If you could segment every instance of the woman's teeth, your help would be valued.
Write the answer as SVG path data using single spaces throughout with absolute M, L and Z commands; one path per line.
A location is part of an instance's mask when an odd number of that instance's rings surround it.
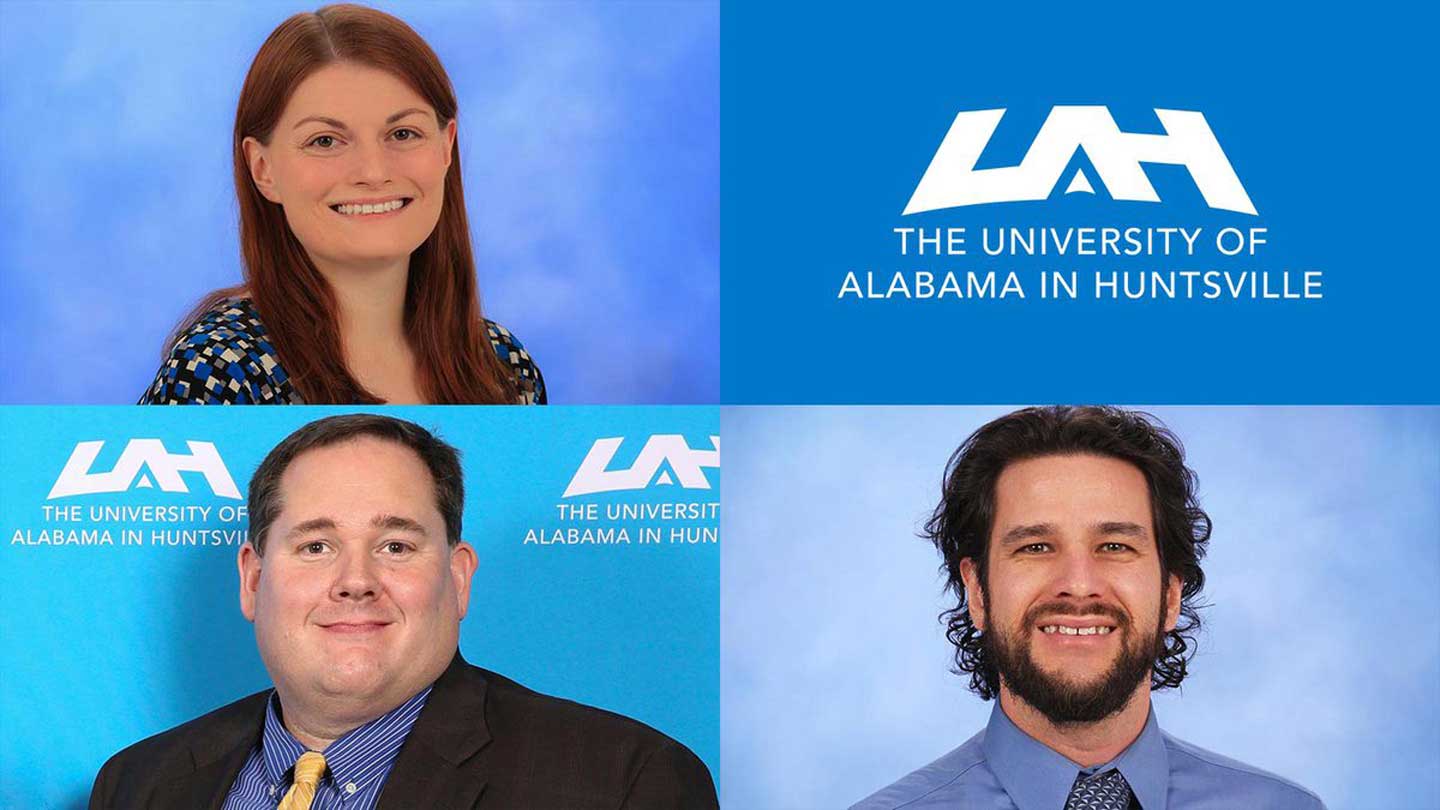
M 397 199 L 385 203 L 375 204 L 344 204 L 333 206 L 334 210 L 344 215 L 361 215 L 386 213 L 397 210 L 405 205 L 406 199 Z

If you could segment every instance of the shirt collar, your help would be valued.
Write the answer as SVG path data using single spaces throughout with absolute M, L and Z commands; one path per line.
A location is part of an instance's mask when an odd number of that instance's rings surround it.
M 1082 769 L 1076 764 L 1023 732 L 1008 718 L 997 699 L 982 744 L 988 764 L 1018 810 L 1052 810 L 1063 807 L 1078 774 Z M 1144 810 L 1163 810 L 1168 789 L 1168 757 L 1152 706 L 1140 736 L 1116 758 L 1092 770 L 1099 773 L 1113 768 L 1120 770 Z
M 388 772 L 432 690 L 433 684 L 385 714 L 341 736 L 325 749 L 326 774 L 321 780 L 330 779 L 336 785 L 354 784 L 358 792 Z M 285 785 L 296 760 L 307 750 L 284 726 L 277 692 L 272 694 L 267 706 L 262 738 L 262 757 L 265 776 L 272 785 Z

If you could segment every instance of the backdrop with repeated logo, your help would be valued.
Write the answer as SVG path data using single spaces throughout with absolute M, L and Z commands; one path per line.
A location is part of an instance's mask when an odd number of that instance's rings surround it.
M 4 807 L 83 807 L 96 771 L 108 756 L 132 743 L 269 685 L 250 627 L 238 610 L 235 556 L 247 526 L 241 508 L 246 483 L 265 453 L 295 428 L 341 408 L 232 409 L 0 408 L 0 442 L 7 463 L 0 479 L 0 587 L 8 596 L 1 624 L 0 759 L 6 762 L 0 795 Z M 718 778 L 719 488 L 718 409 L 690 407 L 512 409 L 455 407 L 370 409 L 418 422 L 460 449 L 467 481 L 463 536 L 476 546 L 480 560 L 469 613 L 461 627 L 461 649 L 469 660 L 541 691 L 636 717 L 693 748 Z M 593 491 L 564 497 L 582 467 Z M 89 442 L 103 442 L 92 461 Z
M 666 2 L 631 5 L 540 2 L 439 3 L 390 0 L 371 4 L 401 18 L 430 43 L 451 77 L 460 103 L 458 149 L 485 313 L 517 334 L 545 374 L 552 403 L 710 404 L 718 401 L 719 13 L 716 2 Z M 284 2 L 2 3 L 0 11 L 0 149 L 26 158 L 0 164 L 0 298 L 9 304 L 0 325 L 0 404 L 130 404 L 149 386 L 172 328 L 205 293 L 241 279 L 230 141 L 243 76 L 267 34 L 289 16 L 325 3 Z

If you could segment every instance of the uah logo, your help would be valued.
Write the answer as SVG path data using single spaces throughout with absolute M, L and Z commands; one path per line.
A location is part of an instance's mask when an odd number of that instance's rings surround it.
M 598 439 L 592 446 L 564 493 L 563 498 L 601 492 L 644 489 L 651 485 L 678 485 L 692 489 L 711 489 L 703 469 L 720 467 L 720 437 L 713 435 L 709 437 L 713 450 L 691 449 L 681 434 L 657 434 L 649 437 L 636 459 L 628 469 L 606 470 L 624 440 L 623 437 Z
M 163 491 L 186 493 L 190 491 L 180 475 L 182 471 L 201 472 L 216 496 L 240 500 L 241 495 L 213 442 L 187 441 L 190 454 L 168 453 L 160 439 L 131 439 L 110 472 L 90 472 L 91 467 L 104 445 L 104 441 L 85 441 L 77 444 L 46 499 L 78 495 L 125 492 L 133 488 L 149 488 L 157 486 Z
M 1167 135 L 1122 132 L 1105 106 L 1057 106 L 1052 109 L 1019 166 L 978 170 L 974 168 L 1006 111 L 999 109 L 959 112 L 904 210 L 905 215 L 968 205 L 1048 199 L 1077 150 L 1082 148 L 1112 197 L 1118 200 L 1156 202 L 1160 200 L 1141 163 L 1184 165 L 1209 207 L 1255 215 L 1256 209 L 1202 113 L 1193 111 L 1154 109 Z M 1075 174 L 1064 193 L 1096 193 L 1082 169 Z

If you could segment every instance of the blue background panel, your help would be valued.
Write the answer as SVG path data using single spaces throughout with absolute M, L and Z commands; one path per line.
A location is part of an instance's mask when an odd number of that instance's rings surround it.
M 1291 9 L 1211 2 L 1202 8 L 1148 4 L 1031 7 L 936 3 L 885 10 L 734 5 L 723 16 L 723 402 L 728 403 L 979 403 L 1003 401 L 1140 401 L 1170 403 L 1432 403 L 1440 401 L 1440 383 L 1429 373 L 1436 344 L 1431 315 L 1439 289 L 1430 234 L 1437 169 L 1413 135 L 1436 128 L 1428 59 L 1434 10 L 1371 4 L 1363 12 L 1293 14 Z M 959 111 L 1006 109 L 976 168 L 1016 166 L 1056 105 L 1102 105 L 1123 132 L 1162 134 L 1156 109 L 1201 111 L 1258 211 L 1258 217 L 1209 208 L 1183 165 L 1143 164 L 1162 203 L 1111 200 L 1082 148 L 1048 200 L 988 204 L 901 215 Z M 1265 227 L 1268 242 L 1256 256 L 1223 257 L 1211 249 L 1191 257 L 988 257 L 980 251 L 981 228 L 1203 227 L 1206 241 L 1223 227 Z M 1099 300 L 1082 284 L 1079 300 L 1037 300 L 1035 274 L 1048 271 L 1214 271 L 1323 272 L 1321 300 Z M 1028 281 L 1027 299 L 840 300 L 845 273 L 1013 271 Z M 967 228 L 967 256 L 900 256 L 896 227 Z M 1098 194 L 1063 194 L 1076 168 L 1086 170 Z
M 105 441 L 90 469 L 109 472 L 131 438 L 159 438 L 169 453 L 187 454 L 186 440 L 212 442 L 242 495 L 250 475 L 268 450 L 300 425 L 344 409 L 160 409 L 14 406 L 0 409 L 0 446 L 5 447 L 6 473 L 0 480 L 0 587 L 8 596 L 0 622 L 0 762 L 0 807 L 81 807 L 105 758 L 132 743 L 270 685 L 249 625 L 240 614 L 235 559 L 245 522 L 219 513 L 244 501 L 217 496 L 200 472 L 179 473 L 189 492 L 166 491 L 137 477 L 126 492 L 46 498 L 77 442 Z M 718 776 L 719 624 L 718 469 L 705 470 L 707 489 L 662 483 L 663 466 L 645 488 L 562 497 L 596 439 L 624 437 L 608 469 L 629 469 L 652 434 L 682 434 L 688 447 L 708 451 L 719 427 L 716 408 L 373 408 L 421 423 L 460 449 L 467 479 L 463 536 L 477 548 L 480 564 L 472 584 L 469 613 L 461 626 L 461 650 L 471 662 L 506 675 L 536 690 L 612 710 L 648 723 L 691 747 Z M 208 518 L 150 524 L 91 519 L 91 508 L 124 506 L 211 507 Z M 73 529 L 141 531 L 142 545 L 42 545 L 16 541 L 45 529 Z M 525 542 L 528 531 L 572 528 L 629 528 L 632 545 L 541 545 Z M 696 519 L 606 519 L 607 507 L 672 503 L 710 504 L 711 515 Z M 219 531 L 215 546 L 151 543 L 152 531 Z M 716 531 L 714 542 L 667 542 L 671 530 Z M 81 523 L 45 518 L 45 505 L 81 507 Z M 594 504 L 598 520 L 564 519 L 561 506 Z M 639 545 L 640 527 L 661 528 L 667 543 Z

